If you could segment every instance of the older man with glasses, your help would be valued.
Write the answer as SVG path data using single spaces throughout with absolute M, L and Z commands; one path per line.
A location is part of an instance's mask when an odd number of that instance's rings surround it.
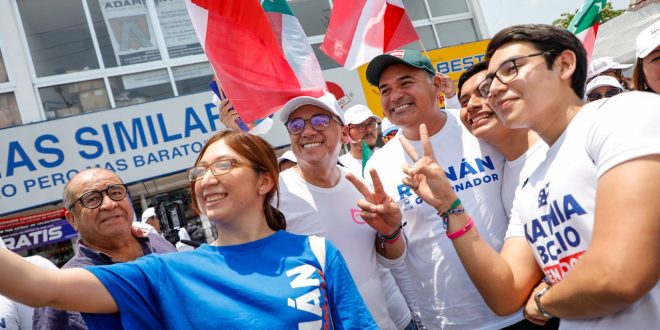
M 128 196 L 127 188 L 119 177 L 114 172 L 104 169 L 88 169 L 76 175 L 65 185 L 63 195 L 64 206 L 68 209 L 65 214 L 67 220 L 79 234 L 78 248 L 75 255 L 61 268 L 73 268 L 94 265 L 106 265 L 115 263 L 131 261 L 148 254 L 159 253 L 176 252 L 176 248 L 161 236 L 152 232 L 145 237 L 134 237 L 131 226 L 134 216 L 134 211 Z M 33 329 L 88 329 L 80 313 L 59 310 L 52 308 L 40 308 L 35 310 L 33 325 Z
M 361 104 L 356 104 L 347 109 L 344 114 L 347 123 L 349 143 L 349 152 L 339 157 L 339 161 L 343 165 L 352 173 L 359 177 L 363 177 L 363 169 L 368 157 L 362 155 L 370 155 L 376 145 L 378 134 L 378 125 L 381 117 L 375 116 L 369 108 Z M 369 150 L 364 149 L 365 145 Z

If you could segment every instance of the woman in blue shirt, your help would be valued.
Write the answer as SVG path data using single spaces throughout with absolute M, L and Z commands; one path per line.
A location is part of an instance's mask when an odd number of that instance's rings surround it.
M 278 192 L 278 165 L 273 149 L 266 141 L 256 136 L 236 131 L 223 131 L 212 137 L 202 149 L 193 167 L 188 172 L 194 207 L 216 225 L 219 238 L 210 245 L 203 245 L 194 251 L 148 256 L 129 263 L 54 271 L 46 271 L 30 265 L 8 251 L 0 251 L 0 293 L 34 306 L 49 305 L 61 309 L 81 311 L 90 329 L 144 329 L 163 328 L 186 329 L 230 328 L 323 329 L 368 329 L 376 327 L 357 290 L 342 256 L 332 244 L 319 238 L 296 235 L 285 232 L 285 219 L 277 209 L 271 206 L 271 201 Z

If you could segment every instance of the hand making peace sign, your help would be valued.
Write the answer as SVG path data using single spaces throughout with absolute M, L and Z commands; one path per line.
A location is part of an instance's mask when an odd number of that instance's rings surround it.
M 400 140 L 405 151 L 415 162 L 412 166 L 404 163 L 403 170 L 407 176 L 403 179 L 403 183 L 408 186 L 423 200 L 428 204 L 434 207 L 440 213 L 446 212 L 457 198 L 448 180 L 442 167 L 438 164 L 428 137 L 428 133 L 426 125 L 422 124 L 419 128 L 423 151 L 423 156 L 419 156 L 414 148 L 402 134 Z
M 374 189 L 373 191 L 363 182 L 351 173 L 347 173 L 346 177 L 358 190 L 365 198 L 358 200 L 357 205 L 362 209 L 361 216 L 369 225 L 382 235 L 387 236 L 391 235 L 400 227 L 402 218 L 402 213 L 392 198 L 385 193 L 382 183 L 375 169 L 371 169 L 369 173 L 371 176 Z

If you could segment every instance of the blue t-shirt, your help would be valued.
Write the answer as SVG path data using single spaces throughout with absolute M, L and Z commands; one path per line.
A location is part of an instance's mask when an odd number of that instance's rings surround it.
M 217 328 L 236 329 L 240 328 L 255 329 L 325 329 L 331 319 L 335 329 L 377 329 L 375 324 L 356 287 L 341 255 L 331 243 L 326 243 L 326 265 L 324 274 L 310 247 L 308 237 L 279 231 L 270 236 L 253 242 L 231 246 L 216 246 L 204 245 L 193 251 L 161 255 L 150 255 L 131 262 L 107 266 L 86 267 L 100 280 L 114 298 L 120 312 L 111 324 L 97 314 L 82 314 L 89 329 L 162 329 L 202 329 Z

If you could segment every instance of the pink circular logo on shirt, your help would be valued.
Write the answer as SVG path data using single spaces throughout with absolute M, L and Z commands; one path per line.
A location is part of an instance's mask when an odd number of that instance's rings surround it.
M 360 212 L 361 214 L 361 210 L 357 209 L 351 209 L 351 213 L 352 219 L 356 224 L 365 224 L 365 220 L 361 217 Z

